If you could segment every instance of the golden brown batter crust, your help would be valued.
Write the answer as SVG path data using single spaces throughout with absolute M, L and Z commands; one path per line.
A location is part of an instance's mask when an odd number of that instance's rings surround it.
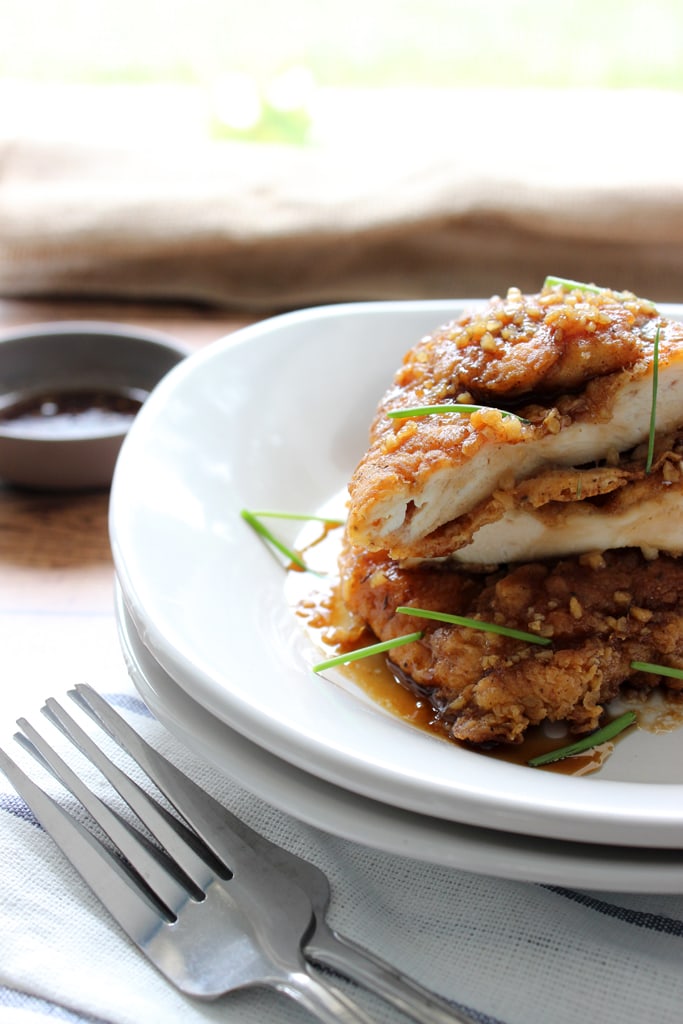
M 655 336 L 659 330 L 659 370 L 662 383 L 658 414 L 658 430 L 671 433 L 683 420 L 683 324 L 660 317 L 653 305 L 630 295 L 604 290 L 597 293 L 545 288 L 536 296 L 524 296 L 517 289 L 425 337 L 407 354 L 380 406 L 371 428 L 370 443 L 350 482 L 349 535 L 353 543 L 371 550 L 388 550 L 396 558 L 434 557 L 452 552 L 460 521 L 495 490 L 527 480 L 549 468 L 574 467 L 605 459 L 641 444 L 648 437 Z M 473 403 L 488 407 L 471 415 L 443 414 L 401 419 L 389 419 L 390 410 L 457 403 Z M 526 423 L 496 410 L 514 410 Z
M 565 720 L 576 734 L 597 728 L 606 701 L 614 697 L 626 681 L 635 687 L 650 688 L 661 683 L 673 690 L 683 690 L 683 682 L 631 670 L 632 660 L 683 668 L 683 560 L 664 556 L 648 561 L 639 551 L 621 550 L 552 562 L 530 563 L 489 574 L 470 573 L 451 567 L 424 565 L 414 570 L 401 568 L 386 555 L 346 547 L 341 559 L 342 593 L 346 606 L 382 640 L 422 629 L 424 639 L 390 651 L 391 661 L 415 683 L 427 689 L 430 700 L 450 724 L 453 738 L 477 744 L 521 742 L 527 727 L 546 721 Z M 396 613 L 395 608 L 405 604 L 479 619 L 550 638 L 547 648 L 484 631 L 444 624 Z

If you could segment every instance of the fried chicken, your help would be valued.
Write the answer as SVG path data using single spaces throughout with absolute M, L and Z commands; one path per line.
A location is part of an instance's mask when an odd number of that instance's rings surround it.
M 597 727 L 606 702 L 613 698 L 628 680 L 632 687 L 650 688 L 661 682 L 672 689 L 683 689 L 683 681 L 632 671 L 631 660 L 683 667 L 683 560 L 662 555 L 651 561 L 633 548 L 572 559 L 525 563 L 484 575 L 427 563 L 416 569 L 402 568 L 385 553 L 369 552 L 347 545 L 340 559 L 343 598 L 347 607 L 383 641 L 420 629 L 423 639 L 391 650 L 390 659 L 409 684 L 420 687 L 456 739 L 476 744 L 521 742 L 528 727 L 546 721 L 566 721 L 572 732 L 584 733 Z M 551 642 L 544 647 L 477 629 L 443 624 L 395 612 L 402 604 L 460 615 L 532 633 Z
M 683 539 L 683 323 L 662 317 L 652 304 L 625 292 L 554 284 L 529 297 L 515 289 L 423 338 L 405 357 L 371 424 L 369 446 L 350 482 L 349 512 L 340 564 L 340 594 L 357 621 L 383 640 L 421 629 L 422 640 L 391 650 L 390 658 L 403 682 L 427 696 L 456 739 L 478 744 L 521 742 L 529 725 L 562 719 L 578 734 L 597 727 L 605 705 L 623 686 L 683 688 L 683 683 L 632 670 L 633 660 L 683 668 Z M 440 623 L 396 612 L 401 604 L 454 614 L 526 632 L 548 642 L 545 646 L 479 629 Z M 425 414 L 410 410 L 452 404 L 475 406 L 474 411 Z M 408 411 L 407 417 L 390 418 L 394 411 Z
M 515 289 L 478 312 L 467 314 L 421 341 L 408 354 L 380 405 L 370 433 L 370 446 L 350 481 L 349 537 L 354 544 L 370 550 L 387 550 L 397 559 L 448 556 L 470 544 L 479 526 L 502 518 L 509 503 L 489 501 L 552 471 L 612 464 L 649 440 L 655 337 L 659 339 L 657 433 L 671 435 L 683 424 L 683 324 L 660 317 L 651 303 L 607 290 L 588 292 L 545 288 L 536 296 L 523 296 Z M 391 420 L 390 411 L 448 404 L 475 403 L 485 407 L 469 415 L 446 413 Z M 534 521 L 523 519 L 514 523 L 516 558 L 536 558 Z M 590 487 L 579 486 L 579 472 L 575 473 L 574 501 L 592 497 Z M 464 550 L 459 560 L 477 562 L 481 556 Z M 627 540 L 638 546 L 642 540 L 635 529 Z M 683 538 L 679 529 L 674 550 L 683 550 Z M 587 530 L 584 551 L 595 545 Z

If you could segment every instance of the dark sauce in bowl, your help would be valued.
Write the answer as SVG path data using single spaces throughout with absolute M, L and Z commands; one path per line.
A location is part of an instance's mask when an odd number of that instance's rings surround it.
M 135 417 L 147 395 L 145 391 L 138 389 L 105 390 L 101 389 L 79 389 L 15 394 L 6 397 L 3 404 L 0 400 L 0 430 L 3 434 L 41 439 L 67 439 L 125 433 Z

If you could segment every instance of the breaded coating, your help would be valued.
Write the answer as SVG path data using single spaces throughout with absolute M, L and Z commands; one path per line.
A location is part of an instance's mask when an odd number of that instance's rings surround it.
M 393 649 L 388 656 L 410 686 L 418 686 L 447 724 L 454 739 L 474 744 L 521 743 L 527 727 L 547 721 L 566 721 L 573 733 L 585 733 L 597 727 L 605 705 L 626 683 L 645 690 L 661 683 L 674 690 L 683 690 L 683 681 L 632 671 L 632 660 L 683 668 L 683 560 L 662 555 L 648 560 L 639 550 L 627 549 L 565 559 L 522 564 L 487 574 L 468 572 L 452 565 L 424 564 L 414 569 L 402 568 L 385 553 L 367 552 L 347 544 L 340 559 L 342 596 L 347 607 L 384 640 L 422 629 L 422 640 Z M 412 617 L 395 611 L 401 604 L 451 613 L 524 631 L 551 640 L 547 648 L 494 633 Z
M 683 424 L 683 324 L 661 317 L 652 304 L 629 294 L 604 290 L 570 290 L 549 286 L 536 295 L 523 295 L 516 289 L 434 332 L 409 351 L 379 406 L 370 434 L 370 445 L 351 479 L 348 530 L 350 541 L 364 549 L 389 552 L 394 559 L 447 557 L 472 541 L 474 521 L 492 495 L 510 492 L 525 482 L 531 491 L 549 470 L 580 469 L 606 463 L 616 468 L 620 459 L 649 439 L 655 337 L 659 340 L 657 432 L 668 436 Z M 392 410 L 458 403 L 486 406 L 471 414 L 446 413 L 399 419 L 388 418 Z M 520 558 L 536 558 L 533 534 L 525 545 L 521 535 L 517 544 Z M 574 498 L 593 497 L 585 475 L 586 491 L 575 490 Z M 494 521 L 492 505 L 479 525 Z M 462 561 L 476 561 L 479 556 L 463 551 Z M 668 550 L 683 550 L 682 536 Z M 642 543 L 636 534 L 628 543 Z

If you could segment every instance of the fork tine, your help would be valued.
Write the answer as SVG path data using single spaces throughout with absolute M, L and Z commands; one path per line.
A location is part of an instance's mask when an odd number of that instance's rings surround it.
M 93 793 L 26 719 L 20 718 L 17 723 L 24 732 L 14 736 L 21 746 L 53 774 L 76 798 L 109 837 L 150 890 L 173 917 L 179 904 L 186 898 L 188 888 L 193 889 L 189 879 L 181 877 L 168 857 L 149 842 Z M 201 895 L 195 888 L 195 896 Z
M 97 692 L 87 685 L 80 684 L 68 694 L 81 707 L 133 758 L 219 860 L 228 866 L 231 858 L 253 860 L 255 852 L 266 844 L 265 840 L 236 818 L 215 799 L 146 742 Z
M 182 872 L 203 892 L 214 874 L 216 865 L 208 863 L 207 858 L 199 855 L 186 840 L 182 826 L 168 815 L 153 798 L 143 790 L 106 756 L 93 740 L 53 698 L 48 698 L 43 710 L 46 715 L 100 771 L 142 822 L 156 838 Z M 224 877 L 230 877 L 223 868 L 219 873 Z
M 0 749 L 0 768 L 46 831 L 99 899 L 129 936 L 148 933 L 160 924 L 164 919 L 159 909 L 126 871 L 120 862 L 85 828 L 29 778 L 4 750 Z

